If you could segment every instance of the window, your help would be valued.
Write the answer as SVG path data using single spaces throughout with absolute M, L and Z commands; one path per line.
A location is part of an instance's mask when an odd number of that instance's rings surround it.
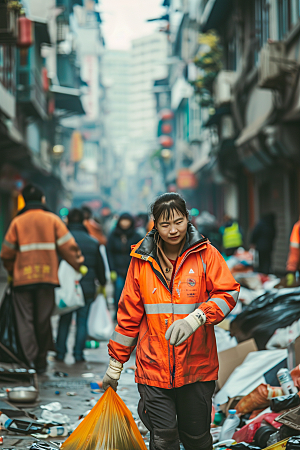
M 300 0 L 278 0 L 278 19 L 279 39 L 283 39 L 288 33 L 298 22 L 300 17 Z
M 15 92 L 15 79 L 14 75 L 15 75 L 14 71 L 15 51 L 12 46 L 0 46 L 0 81 L 6 89 L 13 93 Z
M 257 41 L 258 49 L 259 49 L 266 43 L 269 38 L 269 0 L 255 0 L 255 32 Z

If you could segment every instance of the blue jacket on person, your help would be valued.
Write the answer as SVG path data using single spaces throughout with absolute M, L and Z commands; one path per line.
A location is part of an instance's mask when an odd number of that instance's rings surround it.
M 98 279 L 99 283 L 103 286 L 106 284 L 105 269 L 103 259 L 100 253 L 98 241 L 89 235 L 87 230 L 82 223 L 70 223 L 68 227 L 71 233 L 74 237 L 85 259 L 84 264 L 88 269 L 87 275 L 83 276 L 80 282 L 85 298 L 90 298 L 95 296 L 95 279 Z

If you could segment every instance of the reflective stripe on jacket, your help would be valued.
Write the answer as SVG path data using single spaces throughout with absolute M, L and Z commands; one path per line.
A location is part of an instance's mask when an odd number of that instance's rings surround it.
M 31 209 L 14 218 L 7 232 L 2 245 L 1 256 L 4 266 L 9 272 L 13 272 L 13 278 L 14 286 L 24 286 L 43 283 L 59 286 L 58 273 L 58 260 L 57 251 L 71 265 L 78 270 L 80 265 L 76 262 L 78 256 L 79 248 L 72 235 L 59 217 L 52 213 L 41 209 Z
M 233 222 L 231 226 L 228 226 L 224 228 L 223 241 L 223 245 L 224 249 L 227 249 L 234 248 L 242 246 L 243 242 L 242 235 L 240 231 L 238 222 Z
M 156 256 L 155 230 L 151 231 L 132 251 L 132 258 L 118 310 L 118 324 L 108 346 L 110 356 L 123 363 L 128 360 L 133 349 L 137 344 L 136 359 L 136 382 L 163 388 L 172 388 L 199 381 L 217 380 L 218 374 L 218 361 L 214 330 L 214 326 L 222 321 L 235 306 L 238 299 L 240 286 L 233 278 L 222 256 L 209 242 L 199 234 L 193 226 L 189 225 L 186 242 L 182 252 L 177 260 L 172 290 L 169 289 Z M 200 308 L 205 314 L 207 319 L 205 325 L 200 327 L 191 337 L 178 347 L 171 346 L 165 338 L 166 330 L 174 321 L 185 317 L 196 309 Z
M 290 245 L 288 258 L 287 262 L 286 269 L 289 272 L 295 272 L 299 269 L 300 259 L 300 221 L 299 221 L 297 222 L 296 222 L 291 233 L 290 238 Z

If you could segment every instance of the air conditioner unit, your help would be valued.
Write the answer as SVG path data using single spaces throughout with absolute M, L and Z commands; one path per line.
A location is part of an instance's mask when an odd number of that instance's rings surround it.
M 284 78 L 285 68 L 285 44 L 281 41 L 275 41 L 266 43 L 260 52 L 259 79 L 259 86 L 262 88 L 273 89 L 279 89 Z
M 235 71 L 231 71 L 221 70 L 215 80 L 214 85 L 214 94 L 215 106 L 218 107 L 222 105 L 231 101 L 232 95 L 232 87 L 236 80 L 237 74 Z

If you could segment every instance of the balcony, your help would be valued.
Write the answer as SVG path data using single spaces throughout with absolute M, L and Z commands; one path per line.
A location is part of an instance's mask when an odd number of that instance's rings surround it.
M 211 29 L 218 29 L 224 22 L 227 18 L 229 13 L 233 6 L 233 0 L 208 0 L 205 5 L 202 16 L 200 26 L 201 24 L 201 31 L 206 32 Z
M 23 107 L 27 115 L 33 117 L 39 116 L 44 120 L 47 116 L 47 102 L 46 95 L 43 89 L 42 84 L 41 73 L 37 70 L 26 66 L 22 67 L 19 67 L 18 72 L 17 100 Z
M 0 45 L 5 44 L 16 44 L 17 39 L 18 35 L 18 23 L 19 11 L 11 9 L 10 11 L 6 4 L 0 4 Z

